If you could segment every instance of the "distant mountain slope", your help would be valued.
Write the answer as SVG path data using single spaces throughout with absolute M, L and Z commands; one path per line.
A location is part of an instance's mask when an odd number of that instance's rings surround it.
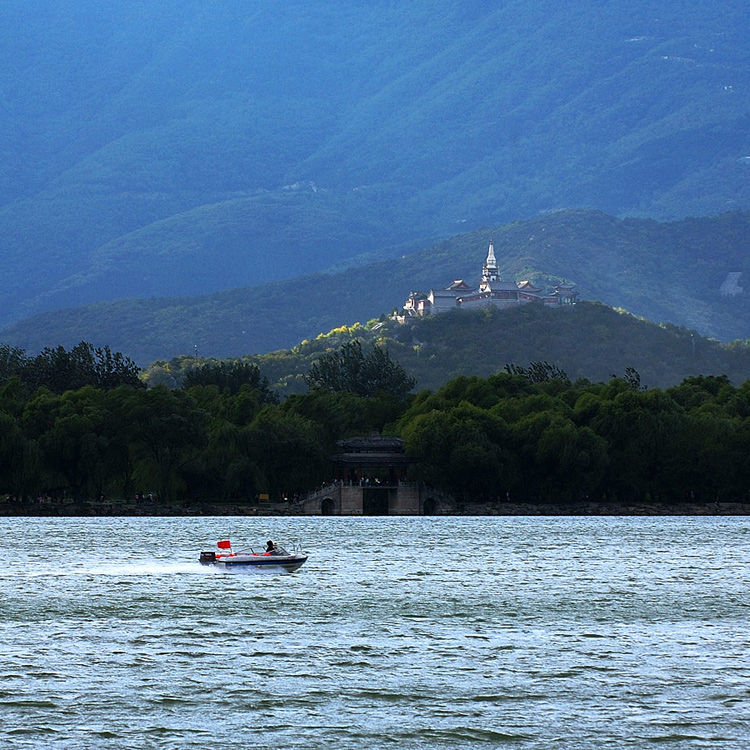
M 345 259 L 419 240 L 424 244 L 457 232 L 569 207 L 669 219 L 750 207 L 750 73 L 746 45 L 746 2 L 660 2 L 580 0 L 510 0 L 501 4 L 415 0 L 410 3 L 242 0 L 78 1 L 6 0 L 0 6 L 0 264 L 1 326 L 40 311 L 140 295 L 166 297 L 202 294 L 316 272 Z
M 415 253 L 330 274 L 320 274 L 193 298 L 126 300 L 38 315 L 0 331 L 0 340 L 33 351 L 56 345 L 72 346 L 83 339 L 122 351 L 143 365 L 155 360 L 198 351 L 201 356 L 229 357 L 287 348 L 335 327 L 366 321 L 400 307 L 412 289 L 442 288 L 458 277 L 477 282 L 491 237 L 504 278 L 527 278 L 546 288 L 563 279 L 575 282 L 583 299 L 600 301 L 654 321 L 684 326 L 723 341 L 750 337 L 750 212 L 732 212 L 717 217 L 665 223 L 639 219 L 618 219 L 596 211 L 567 211 L 457 236 Z M 728 274 L 736 274 L 737 294 L 724 296 L 721 289 Z

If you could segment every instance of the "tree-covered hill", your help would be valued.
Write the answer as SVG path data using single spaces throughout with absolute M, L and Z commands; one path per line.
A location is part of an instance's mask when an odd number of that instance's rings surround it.
M 644 388 L 666 387 L 680 383 L 684 378 L 701 375 L 725 376 L 738 385 L 750 378 L 750 344 L 737 342 L 726 346 L 683 327 L 655 324 L 598 303 L 581 302 L 571 308 L 559 309 L 533 304 L 503 311 L 494 308 L 478 311 L 459 311 L 412 320 L 403 325 L 391 319 L 370 320 L 366 325 L 342 326 L 288 349 L 241 359 L 258 367 L 276 392 L 283 397 L 308 390 L 307 376 L 315 362 L 355 340 L 384 347 L 416 382 L 416 390 L 436 389 L 458 376 L 489 376 L 510 366 L 526 367 L 535 362 L 546 362 L 566 373 L 571 380 L 584 379 L 601 383 L 635 369 Z M 149 385 L 163 384 L 173 388 L 183 384 L 185 374 L 206 360 L 201 358 L 186 356 L 154 362 L 144 373 Z
M 289 347 L 337 327 L 367 321 L 400 307 L 412 289 L 442 288 L 458 277 L 477 283 L 491 237 L 504 278 L 528 278 L 546 288 L 564 278 L 575 283 L 583 299 L 603 302 L 649 320 L 683 326 L 722 341 L 750 338 L 750 297 L 746 291 L 724 297 L 720 290 L 728 273 L 744 273 L 750 257 L 750 212 L 733 212 L 716 217 L 665 223 L 638 219 L 619 219 L 593 211 L 567 211 L 456 236 L 415 253 L 328 274 L 319 274 L 195 298 L 169 299 L 153 298 L 106 303 L 39 315 L 0 331 L 0 341 L 32 351 L 56 345 L 72 346 L 83 340 L 125 352 L 143 366 L 155 360 L 196 353 L 210 358 L 257 354 Z M 748 284 L 744 275 L 739 277 L 739 285 Z
M 418 0 L 406 3 L 317 0 L 281 4 L 263 0 L 163 0 L 159 2 L 7 0 L 0 5 L 0 188 L 1 326 L 42 311 L 131 297 L 173 297 L 204 294 L 317 272 L 341 261 L 419 241 L 422 245 L 456 233 L 569 207 L 670 220 L 749 207 L 750 146 L 746 3 L 736 0 L 722 3 L 630 0 L 510 1 L 499 4 Z

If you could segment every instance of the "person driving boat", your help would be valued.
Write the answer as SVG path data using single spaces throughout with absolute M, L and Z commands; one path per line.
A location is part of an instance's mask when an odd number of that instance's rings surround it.
M 268 540 L 264 554 L 271 555 L 276 555 L 280 554 L 277 546 L 272 540 Z

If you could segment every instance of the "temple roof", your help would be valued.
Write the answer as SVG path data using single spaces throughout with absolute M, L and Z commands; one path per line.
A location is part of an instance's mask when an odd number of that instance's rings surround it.
M 449 288 L 443 289 L 432 289 L 430 294 L 434 297 L 448 298 L 452 299 L 456 297 L 460 292 L 464 290 Z
M 345 451 L 327 458 L 331 461 L 340 464 L 366 467 L 387 466 L 404 466 L 411 462 L 403 451 L 404 441 L 396 437 L 384 437 L 374 432 L 370 437 L 354 437 L 338 441 L 337 445 Z
M 498 279 L 498 280 L 489 281 L 482 284 L 481 291 L 518 291 L 518 287 L 516 283 L 512 281 L 506 281 Z
M 451 290 L 473 290 L 474 288 L 466 283 L 463 279 L 458 279 L 460 280 L 455 280 L 449 285 L 445 288 L 446 291 Z
M 537 288 L 528 280 L 523 280 L 517 284 L 518 288 L 525 291 L 534 292 L 538 292 L 542 291 L 541 288 Z
M 552 296 L 564 296 L 569 297 L 578 296 L 579 292 L 575 291 L 573 285 L 564 282 L 557 285 L 552 293 Z
M 403 453 L 404 440 L 396 437 L 384 437 L 377 434 L 366 437 L 354 437 L 338 441 L 336 445 L 348 452 L 363 453 L 377 453 L 381 454 L 390 453 Z

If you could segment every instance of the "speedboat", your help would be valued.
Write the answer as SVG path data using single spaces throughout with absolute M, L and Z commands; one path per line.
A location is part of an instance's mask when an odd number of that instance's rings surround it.
M 300 568 L 307 561 L 308 557 L 295 546 L 294 552 L 289 552 L 281 546 L 274 544 L 270 551 L 256 552 L 252 549 L 233 551 L 229 540 L 222 540 L 216 543 L 219 551 L 201 551 L 199 558 L 199 563 L 207 565 L 214 565 L 226 568 L 241 569 L 281 569 L 291 573 Z

